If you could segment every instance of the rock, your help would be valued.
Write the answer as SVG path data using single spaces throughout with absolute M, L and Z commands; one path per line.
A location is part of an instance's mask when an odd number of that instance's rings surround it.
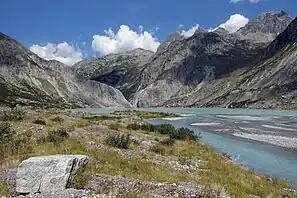
M 20 194 L 39 193 L 55 191 L 60 191 L 65 189 L 69 187 L 71 181 L 79 169 L 83 167 L 87 164 L 89 160 L 88 156 L 82 155 L 54 155 L 50 156 L 44 156 L 32 157 L 28 159 L 23 161 L 19 166 L 17 170 L 16 185 L 16 192 Z

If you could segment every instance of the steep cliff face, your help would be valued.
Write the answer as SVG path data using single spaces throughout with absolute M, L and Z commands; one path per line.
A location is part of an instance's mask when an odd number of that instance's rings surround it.
M 11 38 L 3 34 L 0 34 L 0 97 L 1 103 L 15 103 L 24 105 L 41 106 L 45 106 L 49 107 L 53 106 L 62 107 L 82 107 L 87 106 L 98 107 L 113 106 L 124 107 L 128 107 L 131 105 L 125 99 L 121 92 L 109 86 L 95 82 L 76 77 L 76 73 L 72 71 L 72 69 L 57 61 L 47 61 L 40 58 L 36 55 L 28 50 L 19 43 Z
M 206 107 L 211 106 L 248 107 L 271 108 L 275 107 L 290 108 L 297 108 L 297 103 L 296 99 L 297 93 L 297 26 L 297 19 L 295 19 L 283 33 L 279 34 L 277 38 L 269 45 L 261 55 L 261 61 L 257 64 L 234 72 L 224 78 L 220 78 L 205 86 L 201 90 L 196 89 L 191 93 L 186 96 L 181 95 L 167 102 L 167 105 L 186 106 L 193 106 Z
M 181 97 L 187 98 L 193 92 L 200 90 L 203 97 L 207 95 L 207 90 L 204 94 L 205 87 L 216 82 L 216 79 L 223 79 L 235 70 L 241 70 L 257 63 L 262 57 L 263 52 L 268 44 L 266 43 L 273 39 L 286 28 L 292 19 L 289 15 L 282 11 L 277 12 L 269 12 L 261 14 L 249 22 L 245 27 L 241 28 L 238 32 L 231 34 L 220 28 L 213 32 L 199 30 L 191 38 L 182 38 L 177 36 L 169 37 L 169 41 L 165 42 L 166 46 L 169 50 L 163 50 L 163 53 L 156 53 L 151 61 L 147 63 L 142 78 L 142 82 L 137 94 L 135 96 L 133 103 L 139 106 L 151 106 L 178 105 L 175 103 L 171 105 L 171 101 Z M 182 105 L 189 105 L 191 101 L 186 101 L 182 100 Z M 219 91 L 222 87 L 219 86 L 213 89 Z M 195 98 L 200 98 L 196 94 Z M 160 48 L 166 48 L 161 45 Z
M 144 67 L 144 63 L 153 55 L 153 52 L 141 49 L 136 49 L 135 51 L 117 54 L 112 54 L 102 57 L 98 58 L 92 57 L 82 61 L 73 66 L 74 69 L 79 76 L 86 78 L 112 86 L 120 90 L 127 99 L 131 100 L 137 89 L 140 83 L 140 76 L 142 71 Z
M 247 66 L 247 63 L 253 62 L 257 51 L 254 50 L 250 43 L 234 39 L 230 39 L 214 32 L 198 31 L 191 37 L 172 41 L 167 50 L 155 55 L 150 62 L 147 63 L 143 73 L 141 85 L 139 90 L 140 94 L 134 99 L 138 106 L 160 106 L 164 102 L 168 100 L 175 95 L 182 89 L 186 87 L 195 85 L 196 86 L 209 82 L 222 75 L 227 74 L 234 69 Z

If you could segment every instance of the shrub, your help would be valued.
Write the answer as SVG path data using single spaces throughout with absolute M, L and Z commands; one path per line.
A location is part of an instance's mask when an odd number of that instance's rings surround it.
M 193 133 L 195 132 L 187 128 L 181 128 L 176 130 L 175 130 L 171 133 L 169 134 L 171 139 L 182 140 L 192 140 L 196 141 L 200 139 L 200 135 L 198 135 L 198 136 Z
M 59 122 L 60 123 L 64 121 L 64 119 L 59 116 L 55 117 L 51 119 L 53 122 Z
M 34 124 L 41 125 L 46 125 L 46 121 L 42 119 L 37 119 L 33 121 Z
M 50 142 L 56 143 L 60 143 L 67 139 L 68 137 L 69 139 L 69 135 L 66 128 L 59 128 L 54 130 L 53 130 L 49 132 L 46 138 L 47 141 Z
M 161 134 L 170 134 L 174 132 L 175 131 L 175 127 L 171 124 L 170 124 L 166 123 L 168 124 L 163 124 L 156 126 L 155 127 L 156 131 Z
M 128 149 L 132 141 L 129 133 L 128 135 L 122 134 L 124 135 L 110 135 L 105 139 L 105 143 L 110 146 L 111 146 L 123 149 Z
M 161 144 L 157 144 L 153 146 L 152 146 L 150 150 L 151 151 L 159 154 L 164 155 L 166 151 L 164 147 L 165 146 L 159 145 Z
M 144 124 L 132 123 L 127 125 L 127 129 L 132 130 L 141 130 L 145 131 L 154 132 L 155 130 L 155 126 L 151 124 L 146 123 Z
M 23 110 L 16 108 L 12 108 L 12 109 L 5 111 L 2 112 L 1 120 L 6 121 L 21 121 L 23 120 L 25 116 L 25 112 Z

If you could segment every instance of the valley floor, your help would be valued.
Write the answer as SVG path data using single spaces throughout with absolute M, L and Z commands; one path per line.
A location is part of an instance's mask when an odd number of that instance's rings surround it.
M 275 178 L 258 176 L 253 172 L 233 163 L 226 155 L 218 153 L 208 145 L 199 141 L 199 136 L 195 137 L 198 141 L 191 140 L 192 136 L 183 136 L 181 132 L 168 126 L 157 129 L 151 125 L 144 123 L 144 119 L 151 118 L 172 117 L 177 116 L 172 114 L 131 111 L 116 112 L 109 115 L 98 116 L 74 110 L 27 110 L 25 114 L 16 111 L 4 114 L 1 119 L 0 135 L 9 129 L 2 126 L 8 123 L 10 132 L 14 132 L 10 141 L 2 142 L 0 153 L 1 160 L 0 165 L 0 195 L 5 197 L 16 196 L 15 189 L 16 168 L 21 161 L 32 156 L 62 154 L 87 154 L 91 159 L 86 168 L 77 175 L 70 189 L 58 193 L 29 195 L 33 197 L 157 197 L 293 197 L 297 196 L 291 185 Z

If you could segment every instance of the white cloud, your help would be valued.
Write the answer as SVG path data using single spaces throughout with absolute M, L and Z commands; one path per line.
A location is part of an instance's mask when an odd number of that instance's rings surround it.
M 249 19 L 240 14 L 233 14 L 235 15 L 231 15 L 229 19 L 224 23 L 218 26 L 225 29 L 231 33 L 233 33 L 235 32 L 242 27 L 246 25 L 249 21 Z M 216 27 L 214 30 L 217 29 Z
M 160 44 L 153 34 L 147 31 L 143 31 L 143 27 L 139 25 L 139 33 L 130 29 L 129 26 L 125 25 L 121 25 L 119 30 L 115 33 L 110 27 L 108 30 L 104 31 L 106 35 L 95 35 L 93 36 L 92 47 L 93 51 L 98 52 L 103 55 L 128 51 L 131 51 L 137 48 L 142 48 L 147 50 L 156 51 Z
M 199 27 L 199 26 L 197 23 L 196 25 L 192 27 L 188 30 L 182 30 L 181 33 L 184 37 L 189 37 L 193 36 L 195 32 Z M 179 25 L 179 29 L 183 27 L 183 25 Z
M 70 45 L 66 42 L 61 42 L 63 43 L 56 44 L 48 43 L 48 44 L 44 46 L 36 45 L 31 45 L 30 50 L 34 53 L 38 55 L 38 56 L 47 60 L 56 60 L 70 66 L 82 60 L 83 55 L 80 49 L 76 49 L 71 45 Z
M 230 0 L 230 3 L 236 3 L 244 1 L 245 0 Z M 260 0 L 247 0 L 251 3 L 256 3 L 260 2 Z

